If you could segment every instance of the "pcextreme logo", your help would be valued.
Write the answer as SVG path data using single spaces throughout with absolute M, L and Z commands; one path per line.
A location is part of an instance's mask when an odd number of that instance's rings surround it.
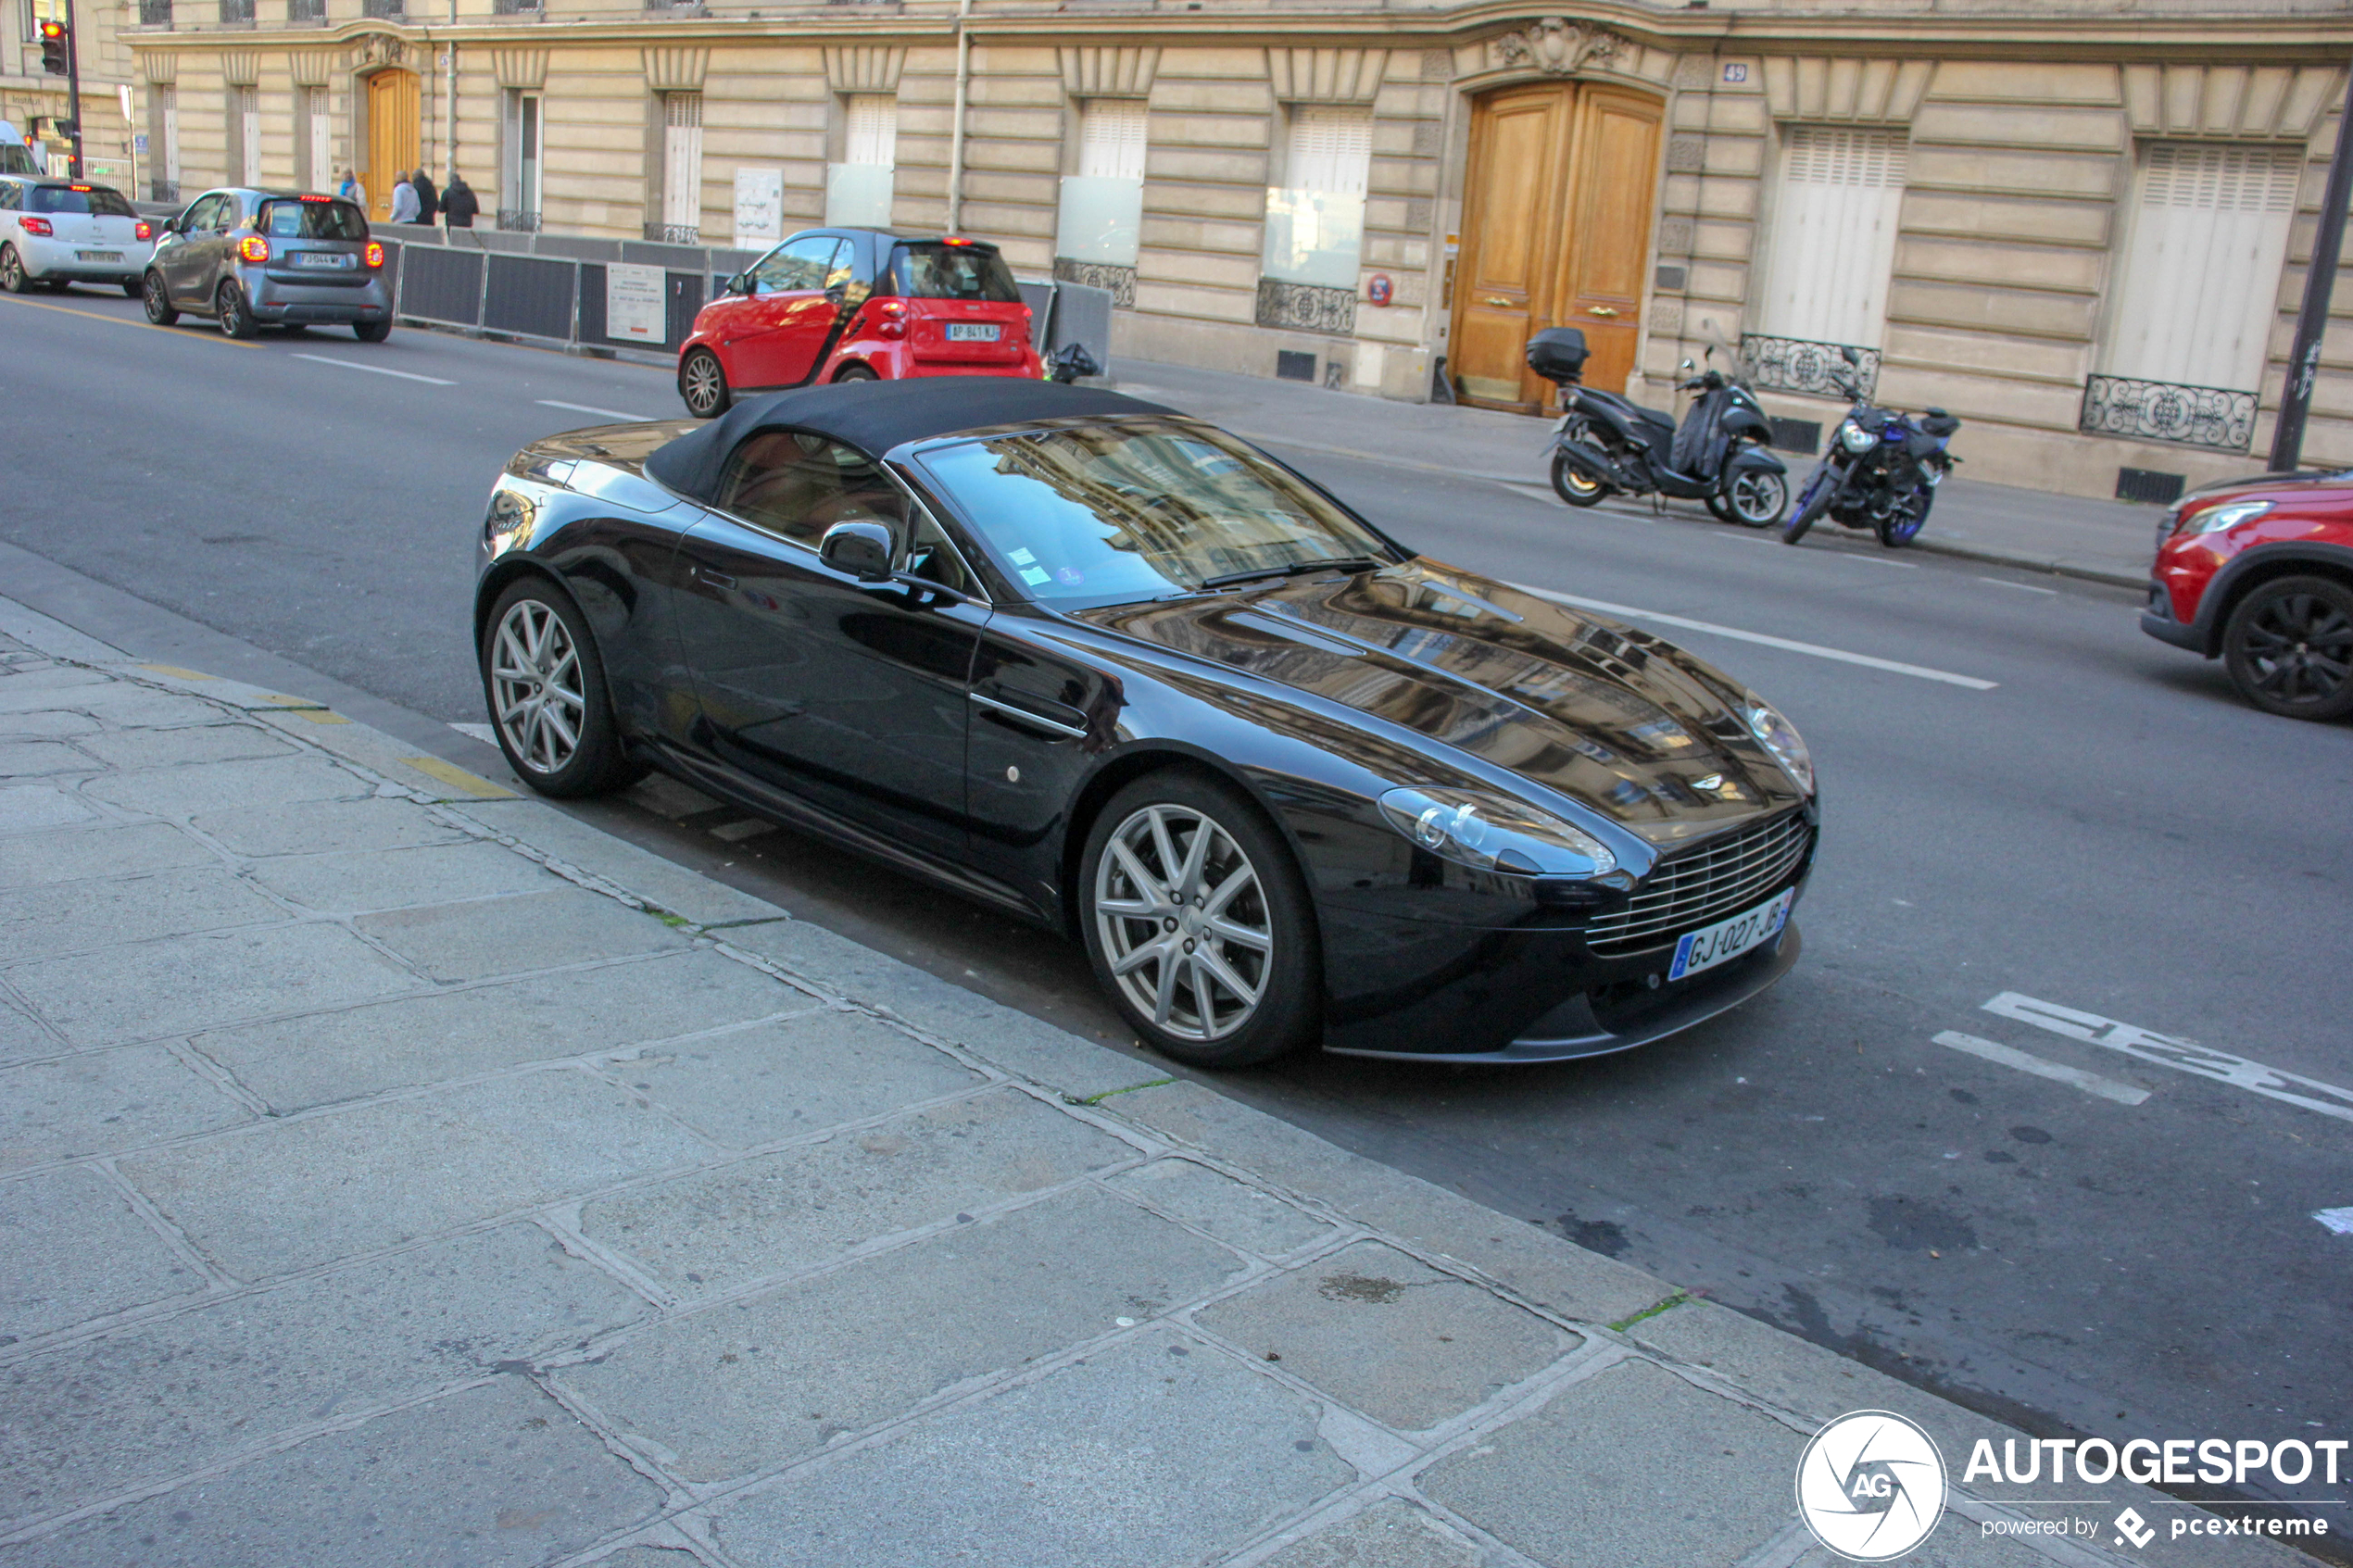
M 1855 1562 L 1886 1562 L 1914 1549 L 1932 1532 L 1944 1511 L 1947 1482 L 1942 1457 L 1927 1432 L 1905 1417 L 1882 1411 L 1863 1411 L 1838 1417 L 1818 1431 L 1800 1458 L 1795 1483 L 1799 1512 L 1817 1539 L 1832 1552 Z

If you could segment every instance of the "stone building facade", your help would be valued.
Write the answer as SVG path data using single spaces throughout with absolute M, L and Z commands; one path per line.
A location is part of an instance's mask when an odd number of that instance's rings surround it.
M 2095 495 L 2246 471 L 2265 454 L 2353 45 L 2353 16 L 2339 3 L 2043 0 L 1692 0 L 1681 6 L 1234 0 L 848 0 L 821 5 L 760 0 L 135 0 L 116 13 L 156 170 L 186 193 L 232 177 L 322 186 L 356 165 L 382 207 L 395 169 L 457 164 L 506 226 L 739 245 L 828 220 L 957 228 L 1000 242 L 1018 270 L 1105 283 L 1117 296 L 1114 350 L 1419 401 L 1438 391 L 1534 413 L 1544 389 L 1518 370 L 1519 343 L 1540 325 L 1579 325 L 1594 345 L 1593 380 L 1666 406 L 1681 360 L 1740 356 L 1793 443 L 1843 408 L 1824 375 L 1850 346 L 1881 400 L 1958 413 L 1971 476 Z M 2327 340 L 2307 460 L 2353 466 L 2353 336 L 2340 324 Z

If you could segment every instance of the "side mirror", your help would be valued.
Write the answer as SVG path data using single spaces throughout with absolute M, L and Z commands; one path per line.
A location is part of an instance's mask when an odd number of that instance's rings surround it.
M 878 521 L 852 521 L 834 524 L 823 534 L 819 548 L 820 559 L 832 568 L 864 583 L 885 582 L 893 579 L 894 542 L 889 529 Z

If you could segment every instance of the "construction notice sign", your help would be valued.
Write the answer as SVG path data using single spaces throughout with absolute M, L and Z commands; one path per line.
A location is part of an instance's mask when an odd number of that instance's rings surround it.
M 666 284 L 664 269 L 649 265 L 612 263 L 606 266 L 606 334 L 610 339 L 661 344 L 666 342 Z

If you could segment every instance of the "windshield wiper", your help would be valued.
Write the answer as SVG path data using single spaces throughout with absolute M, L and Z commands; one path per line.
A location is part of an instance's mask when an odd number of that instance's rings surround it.
M 1365 557 L 1351 557 L 1296 562 L 1224 574 L 1204 579 L 1199 583 L 1202 590 L 1211 590 L 1259 580 L 1284 578 L 1328 570 L 1353 572 L 1381 570 L 1390 563 Z

